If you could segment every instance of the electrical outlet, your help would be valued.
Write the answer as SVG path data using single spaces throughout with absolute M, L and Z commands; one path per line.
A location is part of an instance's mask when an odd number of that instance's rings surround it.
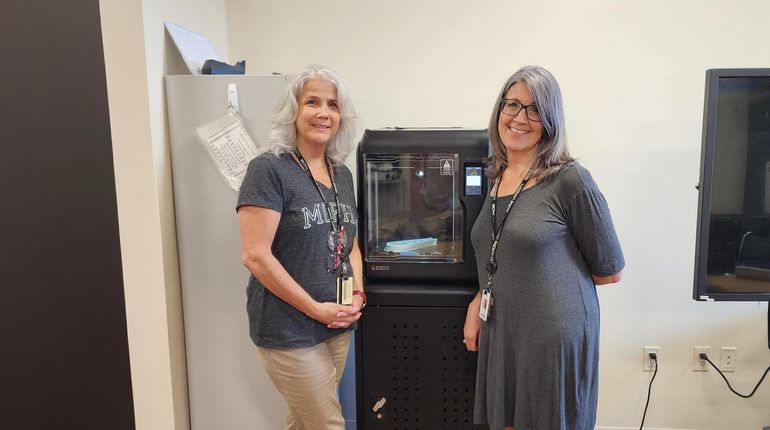
M 660 358 L 660 347 L 656 346 L 645 346 L 643 350 L 643 371 L 651 371 L 655 370 L 656 365 L 654 360 L 650 358 L 649 354 L 654 352 L 659 360 Z
M 700 358 L 700 353 L 710 354 L 710 346 L 695 346 L 693 350 L 693 371 L 709 371 L 709 365 L 707 361 Z
M 737 347 L 722 347 L 720 357 L 720 369 L 724 372 L 736 372 L 737 352 Z

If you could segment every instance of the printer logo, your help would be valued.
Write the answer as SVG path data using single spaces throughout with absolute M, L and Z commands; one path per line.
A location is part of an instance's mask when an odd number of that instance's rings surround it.
M 376 271 L 388 271 L 390 270 L 390 266 L 386 265 L 372 265 L 371 268 L 371 270 Z
M 453 175 L 454 171 L 453 162 L 455 160 L 449 159 L 440 159 L 440 175 L 446 175 L 450 176 Z

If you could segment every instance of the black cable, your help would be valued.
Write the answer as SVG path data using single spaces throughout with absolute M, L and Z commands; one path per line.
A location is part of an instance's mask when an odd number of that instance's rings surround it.
M 723 373 L 708 357 L 706 353 L 700 353 L 699 355 L 700 359 L 705 360 L 715 369 L 724 380 L 731 391 L 738 396 L 745 398 L 749 398 L 753 396 L 767 375 L 770 370 L 770 366 L 766 369 L 762 376 L 750 394 L 746 395 L 741 394 L 734 390 L 724 374 Z
M 639 430 L 643 430 L 644 423 L 650 400 L 651 394 L 651 388 L 658 371 L 658 366 L 657 357 L 656 353 L 652 352 L 653 353 L 649 353 L 649 358 L 653 360 L 654 366 L 655 367 L 654 372 L 649 384 L 648 389 L 647 400 L 645 406 L 643 415 Z

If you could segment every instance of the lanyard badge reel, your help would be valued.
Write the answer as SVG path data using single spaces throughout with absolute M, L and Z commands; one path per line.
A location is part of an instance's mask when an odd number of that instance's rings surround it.
M 220 173 L 230 187 L 238 191 L 245 175 L 249 162 L 261 152 L 247 131 L 243 120 L 239 113 L 239 104 L 236 84 L 228 84 L 228 113 L 220 118 L 196 128 L 196 135 Z

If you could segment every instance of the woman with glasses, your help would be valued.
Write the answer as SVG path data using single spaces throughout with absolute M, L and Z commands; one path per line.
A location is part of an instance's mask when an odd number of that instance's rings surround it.
M 590 174 L 571 157 L 567 149 L 561 94 L 558 83 L 549 71 L 537 66 L 528 66 L 517 71 L 504 84 L 495 103 L 489 126 L 491 153 L 489 168 L 491 191 L 472 230 L 472 240 L 479 269 L 480 291 L 469 306 L 464 329 L 464 341 L 469 351 L 479 350 L 474 420 L 478 423 L 488 423 L 491 430 L 586 430 L 594 428 L 597 401 L 599 337 L 599 305 L 595 286 L 618 282 L 621 278 L 624 260 L 606 201 Z
M 285 429 L 345 429 L 337 393 L 337 389 L 345 364 L 352 331 L 366 302 L 362 281 L 362 261 L 356 238 L 357 214 L 352 175 L 343 163 L 353 148 L 355 111 L 341 80 L 335 72 L 322 66 L 311 66 L 302 69 L 293 76 L 272 120 L 271 149 L 251 161 L 240 191 L 237 207 L 242 245 L 242 261 L 251 273 L 247 289 L 247 309 L 251 337 L 270 378 L 290 406 Z

